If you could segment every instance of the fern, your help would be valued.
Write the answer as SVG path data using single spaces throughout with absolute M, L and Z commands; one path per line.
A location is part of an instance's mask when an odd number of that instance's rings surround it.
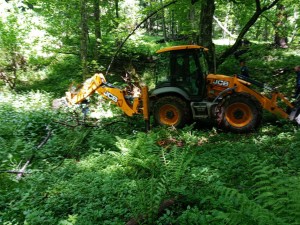
M 278 217 L 282 218 L 286 223 L 291 224 L 299 224 L 299 211 L 300 199 L 299 178 L 284 173 L 283 170 L 267 164 L 267 162 L 258 162 L 252 163 L 252 172 L 253 176 L 252 181 L 254 184 L 254 189 L 251 194 L 254 199 L 254 201 L 261 205 L 262 207 L 271 211 Z
M 168 163 L 164 164 L 165 168 L 166 174 L 168 177 L 172 178 L 172 182 L 175 184 L 179 184 L 181 180 L 185 175 L 185 174 L 189 167 L 189 165 L 193 158 L 193 155 L 188 152 L 178 148 L 174 147 L 170 153 L 166 156 Z
M 219 200 L 219 204 L 226 206 L 226 210 L 227 212 L 220 215 L 215 218 L 217 218 L 228 224 L 273 224 L 273 225 L 278 224 L 282 225 L 283 224 L 287 224 L 281 218 L 276 216 L 273 212 L 269 210 L 264 208 L 253 200 L 249 199 L 245 194 L 241 193 L 237 190 L 232 188 L 228 188 L 224 186 L 216 186 L 215 189 L 220 195 Z
M 286 205 L 286 209 L 289 214 L 289 218 L 288 219 L 294 223 L 292 224 L 300 224 L 300 181 L 299 177 L 295 178 L 291 178 L 289 179 L 290 185 L 290 190 L 287 195 L 287 198 L 292 199 L 288 202 L 290 203 Z

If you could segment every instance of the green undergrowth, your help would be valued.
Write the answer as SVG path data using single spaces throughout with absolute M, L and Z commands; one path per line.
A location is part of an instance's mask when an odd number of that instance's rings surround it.
M 53 111 L 50 106 L 52 96 L 42 92 L 30 92 L 22 94 L 1 93 L 0 143 L 1 147 L 0 180 L 0 224 L 124 224 L 128 222 L 143 224 L 290 224 L 299 224 L 300 200 L 299 164 L 300 134 L 297 127 L 287 121 L 279 125 L 267 120 L 258 132 L 242 135 L 222 132 L 215 128 L 195 129 L 192 125 L 180 130 L 162 127 L 152 128 L 149 133 L 144 132 L 141 118 L 127 118 L 115 111 L 115 117 L 108 117 L 97 120 L 85 119 L 75 111 Z M 19 171 L 25 165 L 27 160 L 31 161 L 20 179 L 14 171 Z

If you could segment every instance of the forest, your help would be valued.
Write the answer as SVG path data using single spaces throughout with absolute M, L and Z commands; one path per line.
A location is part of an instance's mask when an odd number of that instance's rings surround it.
M 0 224 L 7 225 L 58 225 L 112 225 L 127 224 L 188 225 L 192 224 L 211 225 L 229 224 L 234 225 L 300 225 L 300 133 L 298 124 L 264 110 L 260 127 L 250 132 L 240 133 L 224 131 L 216 123 L 194 121 L 181 128 L 170 126 L 157 126 L 150 117 L 150 131 L 145 131 L 145 122 L 141 115 L 126 116 L 121 109 L 100 95 L 94 94 L 88 98 L 88 110 L 86 102 L 68 107 L 54 107 L 55 100 L 63 98 L 68 90 L 81 84 L 96 73 L 103 73 L 110 83 L 123 89 L 139 84 L 145 84 L 150 88 L 154 88 L 156 74 L 166 72 L 155 67 L 158 58 L 156 51 L 165 47 L 184 45 L 199 45 L 209 49 L 206 57 L 208 73 L 232 76 L 240 73 L 240 59 L 246 61 L 250 77 L 279 91 L 289 100 L 293 101 L 297 77 L 294 68 L 300 64 L 300 8 L 298 0 L 79 0 L 0 0 Z

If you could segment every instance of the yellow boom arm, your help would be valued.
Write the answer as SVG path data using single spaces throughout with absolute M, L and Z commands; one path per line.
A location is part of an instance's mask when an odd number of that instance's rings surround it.
M 66 97 L 69 104 L 72 105 L 80 103 L 88 97 L 96 92 L 113 103 L 120 107 L 123 112 L 128 116 L 132 116 L 136 114 L 143 114 L 145 120 L 149 121 L 149 111 L 148 104 L 149 106 L 148 95 L 148 90 L 147 86 L 141 87 L 141 93 L 137 96 L 127 96 L 125 91 L 118 88 L 106 82 L 106 80 L 103 74 L 95 74 L 94 76 L 86 80 L 83 85 L 78 91 L 74 92 L 70 91 L 71 92 L 66 92 Z

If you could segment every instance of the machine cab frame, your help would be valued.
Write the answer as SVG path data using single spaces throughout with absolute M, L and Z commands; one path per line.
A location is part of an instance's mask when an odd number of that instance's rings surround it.
M 168 71 L 164 71 L 162 75 L 158 78 L 156 84 L 156 88 L 165 87 L 177 87 L 185 91 L 191 100 L 194 99 L 201 99 L 204 97 L 204 93 L 206 93 L 205 86 L 205 79 L 207 74 L 206 69 L 206 65 L 203 52 L 206 49 L 200 46 L 192 45 L 186 45 L 184 46 L 178 46 L 167 48 L 162 49 L 156 52 L 159 53 L 163 53 L 167 52 L 169 54 L 169 65 L 162 69 L 164 70 L 168 67 Z

